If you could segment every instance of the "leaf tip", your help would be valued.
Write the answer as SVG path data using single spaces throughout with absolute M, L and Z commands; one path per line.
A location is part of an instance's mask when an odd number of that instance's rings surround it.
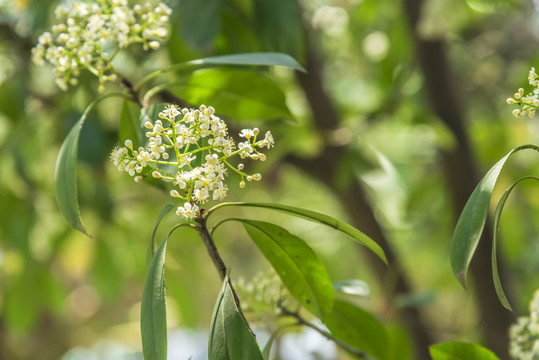
M 455 274 L 455 276 L 460 283 L 464 289 L 467 289 L 466 277 L 466 273 L 465 271 L 461 271 L 461 272 Z

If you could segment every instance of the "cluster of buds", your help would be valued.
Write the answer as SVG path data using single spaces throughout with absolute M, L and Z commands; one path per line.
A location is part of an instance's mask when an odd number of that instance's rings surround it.
M 246 312 L 254 313 L 259 317 L 266 315 L 270 317 L 280 313 L 280 309 L 277 305 L 281 304 L 285 299 L 286 295 L 282 284 L 276 273 L 272 271 L 258 272 L 251 281 L 246 282 L 244 278 L 238 278 L 237 290 L 242 299 L 242 309 Z
M 529 305 L 530 315 L 529 317 L 518 317 L 516 324 L 512 325 L 509 331 L 510 343 L 510 354 L 514 359 L 519 360 L 537 359 L 539 352 L 539 290 L 536 291 L 532 300 Z
M 54 65 L 54 71 L 57 85 L 65 91 L 69 85 L 75 85 L 81 69 L 87 69 L 99 78 L 100 82 L 99 89 L 101 93 L 104 89 L 104 83 L 108 81 L 119 81 L 111 63 L 112 59 L 119 49 L 125 48 L 134 43 L 141 43 L 145 49 L 158 49 L 161 41 L 167 37 L 168 33 L 167 26 L 171 12 L 170 8 L 161 2 L 155 8 L 149 3 L 142 5 L 136 5 L 132 8 L 128 6 L 127 0 L 98 0 L 94 2 L 74 2 L 67 6 L 61 5 L 56 10 L 56 16 L 60 23 L 52 27 L 52 31 L 43 33 L 39 38 L 38 44 L 32 49 L 32 58 L 35 63 L 41 65 L 47 61 Z
M 159 115 L 160 119 L 153 122 L 148 121 L 143 125 L 149 130 L 145 133 L 148 140 L 147 146 L 135 149 L 131 140 L 126 140 L 124 146 L 113 149 L 111 159 L 120 171 L 128 172 L 136 182 L 141 181 L 146 174 L 151 173 L 154 178 L 162 179 L 173 184 L 175 188 L 170 191 L 171 196 L 183 200 L 185 203 L 177 209 L 177 214 L 191 221 L 198 215 L 200 209 L 198 205 L 204 203 L 210 199 L 221 200 L 226 196 L 228 189 L 224 181 L 229 169 L 241 176 L 240 187 L 245 187 L 245 181 L 259 181 L 263 177 L 258 173 L 249 175 L 243 171 L 244 165 L 240 163 L 235 167 L 229 163 L 229 159 L 236 156 L 264 161 L 267 157 L 260 150 L 274 146 L 274 141 L 270 131 L 266 132 L 264 138 L 259 139 L 259 129 L 245 129 L 239 134 L 247 140 L 236 145 L 229 135 L 226 123 L 217 116 L 213 107 L 202 105 L 197 109 L 180 109 L 175 105 L 168 105 Z
M 528 75 L 528 83 L 534 87 L 532 92 L 525 95 L 525 90 L 521 88 L 514 94 L 513 98 L 508 98 L 507 101 L 508 104 L 517 104 L 521 108 L 513 110 L 513 115 L 516 117 L 527 116 L 531 118 L 535 116 L 535 112 L 539 107 L 539 75 L 536 74 L 535 70 L 536 69 L 532 67 Z

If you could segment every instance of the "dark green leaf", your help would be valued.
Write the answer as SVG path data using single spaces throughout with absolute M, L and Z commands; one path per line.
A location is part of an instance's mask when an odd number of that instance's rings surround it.
M 260 37 L 263 48 L 268 50 L 281 52 L 290 54 L 299 59 L 303 59 L 305 50 L 305 33 L 300 11 L 296 2 L 287 0 L 274 0 L 270 1 L 264 0 L 254 0 L 255 23 L 255 28 Z
M 141 329 L 143 352 L 145 360 L 166 360 L 167 346 L 166 304 L 165 289 L 165 258 L 167 242 L 170 235 L 177 227 L 176 225 L 165 237 L 154 256 L 148 269 L 143 292 L 141 308 Z
M 486 220 L 490 201 L 493 190 L 500 172 L 509 156 L 518 151 L 525 149 L 533 149 L 539 152 L 539 147 L 532 145 L 524 145 L 515 148 L 495 164 L 483 178 L 476 187 L 463 210 L 456 226 L 451 244 L 450 255 L 451 263 L 454 274 L 462 285 L 466 287 L 466 275 L 472 258 L 474 254 L 481 236 Z
M 324 323 L 335 337 L 357 349 L 367 353 L 379 360 L 383 360 L 387 358 L 389 354 L 389 337 L 384 327 L 375 316 L 357 306 L 345 301 L 336 299 L 332 312 L 324 319 Z
M 475 344 L 459 342 L 447 342 L 430 346 L 429 350 L 433 360 L 499 360 L 499 358 L 493 353 L 485 348 Z
M 311 248 L 301 239 L 291 234 L 285 229 L 279 226 L 265 222 L 242 219 L 233 219 L 243 223 L 248 234 L 276 271 L 289 292 L 307 309 L 318 317 L 323 319 L 332 309 L 334 298 L 334 292 L 330 278 L 324 266 Z
M 263 208 L 285 212 L 285 213 L 329 226 L 350 236 L 357 241 L 371 250 L 377 255 L 387 264 L 387 260 L 381 247 L 365 234 L 352 226 L 346 223 L 336 219 L 330 216 L 312 211 L 286 205 L 267 203 L 235 202 L 229 202 L 225 203 L 222 203 L 208 210 L 205 216 L 207 217 L 217 209 L 228 206 L 238 206 Z
M 206 48 L 212 43 L 218 33 L 220 26 L 220 19 L 219 12 L 221 5 L 221 0 L 208 0 L 204 1 L 194 0 L 182 0 L 179 5 L 180 23 L 183 37 L 189 45 L 199 48 Z
M 517 184 L 525 180 L 529 179 L 539 181 L 538 177 L 531 176 L 527 176 L 519 179 L 510 186 L 504 193 L 500 199 L 495 212 L 494 223 L 494 229 L 492 249 L 492 264 L 493 278 L 495 289 L 499 299 L 503 306 L 512 311 L 512 309 L 506 297 L 501 284 L 501 280 L 499 276 L 498 268 L 497 263 L 497 240 L 500 221 L 502 212 L 505 204 L 510 194 Z
M 208 347 L 208 354 L 209 360 L 262 360 L 263 358 L 257 343 L 253 335 L 244 319 L 239 312 L 232 291 L 228 275 L 225 279 L 217 300 L 214 310 L 210 327 L 210 331 Z
M 147 254 L 146 258 L 147 264 L 149 264 L 153 258 L 155 253 L 155 249 L 156 245 L 155 240 L 155 236 L 159 225 L 162 220 L 170 211 L 171 210 L 177 206 L 173 204 L 167 204 L 161 211 L 159 215 L 158 216 L 156 223 L 153 230 L 147 250 Z
M 59 209 L 66 222 L 72 227 L 86 234 L 88 234 L 81 220 L 77 195 L 76 168 L 79 138 L 82 127 L 89 113 L 97 103 L 106 98 L 114 96 L 124 96 L 120 94 L 109 94 L 97 99 L 90 104 L 81 117 L 73 127 L 65 139 L 60 149 L 56 163 L 55 174 L 55 187 L 56 197 Z
M 238 70 L 208 69 L 194 72 L 185 86 L 174 86 L 173 92 L 179 97 L 192 104 L 205 104 L 212 105 L 218 113 L 225 114 L 240 119 L 269 119 L 283 117 L 290 117 L 290 113 L 286 105 L 283 91 L 270 79 L 254 72 Z
M 59 209 L 65 220 L 70 226 L 88 235 L 80 216 L 77 193 L 76 169 L 79 135 L 86 117 L 86 112 L 78 121 L 71 130 L 65 139 L 62 145 L 57 159 L 55 173 L 55 189 L 56 197 Z

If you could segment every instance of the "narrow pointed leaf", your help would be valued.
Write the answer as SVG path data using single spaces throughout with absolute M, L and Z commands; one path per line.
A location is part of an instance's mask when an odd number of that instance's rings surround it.
M 366 352 L 379 360 L 383 360 L 387 358 L 389 354 L 389 337 L 384 327 L 376 317 L 359 307 L 351 303 L 341 300 L 336 300 L 332 311 L 323 321 L 331 332 L 333 336 L 359 350 Z
M 192 70 L 213 67 L 221 65 L 252 66 L 281 66 L 304 72 L 306 72 L 305 68 L 301 65 L 292 57 L 286 54 L 275 52 L 258 52 L 254 53 L 246 53 L 209 57 L 176 64 L 170 66 L 150 73 L 137 84 L 135 89 L 140 90 L 153 79 L 167 73 L 174 72 L 179 75 L 192 73 Z
M 515 187 L 521 182 L 528 179 L 539 181 L 538 177 L 531 176 L 527 176 L 519 179 L 510 186 L 504 193 L 500 199 L 495 212 L 494 221 L 494 229 L 492 249 L 492 263 L 493 279 L 496 292 L 500 301 L 504 307 L 511 311 L 513 310 L 509 303 L 503 289 L 499 275 L 497 263 L 497 241 L 499 228 L 500 224 L 501 214 L 503 210 L 505 204 L 510 194 Z
M 173 227 L 167 234 L 155 253 L 148 269 L 143 292 L 141 308 L 141 329 L 143 352 L 145 360 L 166 360 L 167 346 L 166 300 L 165 293 L 165 260 L 166 248 L 168 239 L 173 232 L 180 227 L 185 226 L 185 224 L 180 224 Z
M 331 280 L 324 266 L 311 248 L 301 239 L 291 234 L 285 229 L 279 226 L 265 222 L 242 219 L 233 219 L 243 223 L 246 230 L 253 241 L 271 264 L 288 290 L 305 308 L 318 317 L 323 319 L 332 309 L 334 300 L 334 293 Z
M 156 223 L 153 230 L 147 250 L 147 254 L 146 259 L 147 265 L 149 265 L 154 256 L 156 248 L 155 237 L 158 228 L 160 223 L 162 220 L 170 211 L 171 210 L 177 206 L 173 204 L 167 204 L 161 211 L 159 215 L 158 216 Z
M 466 359 L 475 360 L 500 360 L 497 356 L 489 350 L 476 344 L 460 342 L 447 342 L 430 346 L 429 350 L 433 360 L 462 360 Z
M 149 266 L 144 288 L 143 293 L 141 311 L 141 329 L 143 350 L 144 358 L 150 360 L 166 360 L 167 340 L 166 311 L 165 288 L 165 279 L 164 268 L 167 239 L 164 239 Z
M 60 211 L 66 222 L 72 227 L 88 235 L 87 231 L 83 224 L 80 214 L 78 201 L 77 190 L 76 171 L 79 138 L 81 129 L 86 117 L 84 114 L 69 132 L 62 145 L 57 159 L 55 171 L 55 190 L 57 202 Z
M 491 196 L 499 174 L 503 167 L 509 156 L 523 149 L 533 149 L 539 152 L 539 147 L 532 145 L 524 145 L 515 148 L 495 164 L 488 172 L 479 183 L 471 195 L 460 216 L 453 235 L 450 251 L 451 266 L 456 277 L 464 288 L 466 285 L 466 275 L 472 258 L 474 254 L 484 228 L 488 212 Z
M 228 276 L 227 276 L 224 281 L 215 306 L 210 327 L 210 331 L 208 347 L 208 360 L 264 360 L 256 341 L 244 319 L 240 314 L 235 301 Z
M 257 207 L 280 211 L 285 213 L 329 226 L 348 235 L 372 251 L 387 264 L 387 260 L 383 250 L 377 243 L 365 234 L 351 225 L 327 215 L 312 211 L 286 205 L 269 203 L 236 202 L 227 202 L 215 206 L 207 212 L 206 216 L 208 216 L 216 210 L 223 207 L 230 206 Z
M 59 152 L 55 168 L 55 190 L 57 203 L 60 211 L 66 222 L 72 227 L 88 235 L 87 231 L 83 224 L 80 214 L 77 192 L 77 162 L 79 138 L 82 127 L 88 115 L 97 103 L 106 98 L 113 96 L 124 96 L 117 94 L 109 94 L 95 100 L 88 106 L 83 114 L 70 131 L 64 140 Z
M 301 71 L 306 72 L 305 68 L 298 63 L 294 58 L 287 54 L 275 52 L 261 52 L 257 53 L 247 53 L 210 57 L 192 61 L 193 63 L 208 64 L 233 65 L 248 65 L 255 66 L 259 65 L 266 66 L 282 66 L 287 67 Z

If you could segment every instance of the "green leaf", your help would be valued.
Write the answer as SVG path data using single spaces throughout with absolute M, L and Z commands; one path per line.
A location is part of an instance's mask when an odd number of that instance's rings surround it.
M 141 329 L 143 352 L 145 360 L 166 360 L 167 346 L 166 304 L 165 289 L 165 257 L 167 242 L 170 235 L 178 226 L 176 226 L 171 229 L 162 242 L 154 256 L 148 269 L 143 292 L 141 308 Z
M 257 343 L 253 335 L 244 319 L 241 315 L 237 307 L 231 288 L 230 281 L 227 275 L 224 281 L 215 306 L 210 327 L 210 331 L 208 347 L 208 356 L 209 360 L 262 360 L 263 358 Z
M 324 322 L 333 335 L 340 340 L 350 345 L 371 355 L 379 360 L 383 360 L 387 358 L 389 354 L 389 337 L 384 327 L 375 316 L 355 305 L 345 301 L 336 299 L 332 312 L 324 319 Z
M 146 261 L 148 265 L 154 257 L 156 245 L 155 240 L 155 236 L 159 225 L 162 220 L 170 211 L 171 210 L 175 208 L 177 206 L 174 204 L 167 204 L 161 211 L 159 215 L 158 216 L 156 223 L 153 230 L 147 250 L 147 252 Z
M 241 70 L 206 69 L 194 72 L 185 85 L 175 86 L 172 90 L 174 94 L 192 104 L 205 104 L 212 105 L 220 113 L 240 119 L 269 119 L 291 116 L 285 102 L 285 96 L 282 90 L 270 79 L 254 72 Z
M 152 80 L 160 76 L 174 71 L 179 75 L 192 73 L 195 69 L 199 69 L 223 65 L 252 66 L 281 66 L 286 67 L 304 72 L 306 71 L 294 58 L 287 54 L 272 52 L 259 52 L 255 53 L 247 53 L 209 57 L 172 65 L 168 67 L 160 69 L 149 74 L 145 77 L 136 85 L 135 90 L 139 91 L 141 89 Z
M 183 36 L 187 43 L 197 48 L 206 48 L 213 42 L 219 31 L 220 25 L 220 18 L 219 13 L 221 5 L 221 0 L 207 0 L 203 2 L 196 0 L 182 0 L 179 5 L 180 23 Z
M 287 54 L 276 52 L 258 52 L 256 53 L 247 53 L 228 55 L 210 57 L 191 61 L 194 64 L 205 64 L 228 65 L 266 66 L 282 66 L 305 72 L 306 72 L 305 68 L 298 63 L 294 58 Z
M 459 342 L 447 342 L 430 346 L 429 350 L 433 360 L 499 360 L 499 358 L 493 353 L 487 349 L 476 344 Z
M 334 293 L 331 280 L 324 266 L 311 248 L 301 239 L 291 234 L 285 229 L 279 226 L 265 222 L 242 219 L 232 219 L 242 222 L 248 234 L 276 271 L 284 284 L 290 292 L 305 308 L 318 317 L 323 319 L 332 309 L 334 300 Z
M 78 148 L 79 135 L 87 114 L 86 112 L 73 127 L 65 139 L 62 145 L 57 159 L 55 171 L 55 190 L 57 202 L 61 213 L 68 225 L 88 235 L 88 233 L 83 224 L 80 216 L 77 193 L 76 171 L 76 167 Z
M 497 242 L 499 226 L 502 212 L 505 204 L 510 194 L 515 187 L 521 182 L 528 179 L 534 180 L 539 182 L 539 178 L 534 176 L 527 176 L 519 179 L 515 182 L 506 190 L 502 196 L 499 201 L 495 212 L 494 223 L 494 229 L 492 249 L 492 263 L 493 279 L 496 292 L 500 301 L 504 307 L 511 311 L 512 309 L 503 290 L 503 289 L 499 275 L 497 263 Z
M 532 145 L 522 145 L 512 150 L 492 167 L 475 188 L 463 210 L 456 226 L 451 244 L 450 252 L 450 256 L 452 268 L 455 275 L 464 288 L 466 285 L 466 276 L 470 263 L 478 244 L 487 218 L 490 200 L 495 185 L 500 172 L 509 156 L 523 149 L 531 149 L 539 151 L 539 147 Z
M 140 112 L 140 110 L 137 106 L 132 103 L 128 101 L 124 101 L 122 108 L 120 117 L 119 132 L 119 136 L 120 144 L 124 144 L 125 140 L 129 139 L 133 141 L 134 148 L 138 148 L 140 146 L 139 135 L 139 124 L 136 122 L 138 117 L 134 116 Z
M 207 211 L 204 217 L 207 217 L 216 210 L 223 207 L 232 206 L 257 207 L 280 211 L 285 213 L 329 226 L 348 235 L 372 251 L 382 259 L 387 265 L 387 260 L 381 247 L 364 233 L 352 226 L 346 223 L 324 214 L 291 206 L 279 204 L 267 203 L 237 202 L 227 202 L 215 206 Z
M 56 163 L 55 172 L 55 190 L 57 202 L 60 211 L 66 222 L 72 227 L 88 235 L 87 231 L 84 226 L 81 219 L 80 214 L 77 193 L 77 185 L 76 178 L 77 171 L 76 166 L 80 133 L 83 125 L 89 113 L 98 102 L 112 96 L 124 96 L 121 94 L 112 93 L 101 97 L 95 100 L 88 106 L 83 114 L 67 135 L 60 149 Z

